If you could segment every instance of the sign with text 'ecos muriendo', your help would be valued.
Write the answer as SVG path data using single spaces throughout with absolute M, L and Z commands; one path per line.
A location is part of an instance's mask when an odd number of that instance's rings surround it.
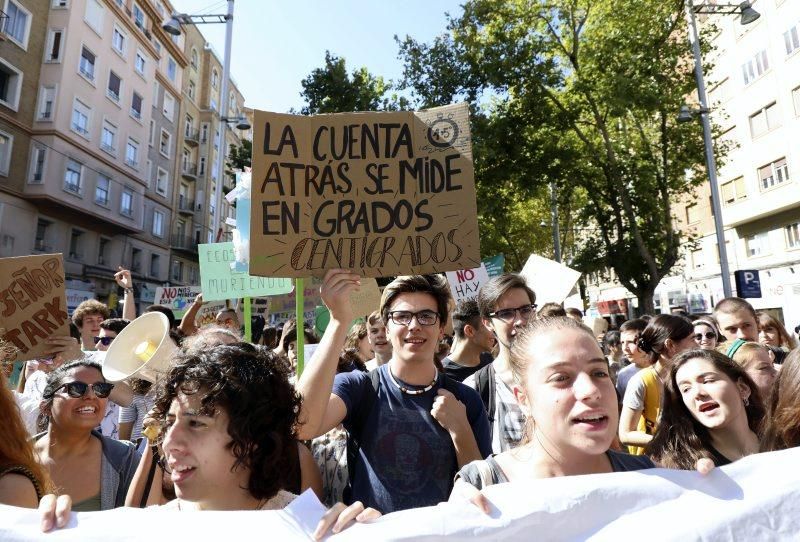
M 277 295 L 291 292 L 293 288 L 292 281 L 287 278 L 257 277 L 246 273 L 235 272 L 231 268 L 231 263 L 235 261 L 234 247 L 232 242 L 222 242 L 224 243 L 202 244 L 198 245 L 201 280 L 201 287 L 204 300 L 209 301 L 250 297 Z
M 480 265 L 479 244 L 470 130 L 467 103 L 414 112 L 353 113 L 304 116 L 255 111 L 251 223 L 250 273 L 261 276 L 320 277 L 330 268 L 346 268 L 368 277 L 470 269 Z

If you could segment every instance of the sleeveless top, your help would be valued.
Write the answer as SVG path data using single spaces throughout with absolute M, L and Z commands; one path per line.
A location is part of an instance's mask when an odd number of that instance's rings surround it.
M 455 477 L 461 479 L 479 489 L 491 485 L 510 482 L 492 454 L 485 460 L 474 461 L 464 466 Z M 608 450 L 606 454 L 611 462 L 612 472 L 623 472 L 655 468 L 655 464 L 646 456 L 637 456 L 612 450 Z
M 27 477 L 32 483 L 37 495 L 37 500 L 41 500 L 44 495 L 42 484 L 39 481 L 29 469 L 21 465 L 14 466 L 10 466 L 0 469 L 0 478 L 8 474 L 18 474 Z

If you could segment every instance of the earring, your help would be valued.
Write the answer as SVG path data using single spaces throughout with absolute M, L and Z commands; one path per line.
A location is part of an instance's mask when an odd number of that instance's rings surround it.
M 743 401 L 745 407 L 748 407 L 749 405 L 749 397 L 745 397 Z

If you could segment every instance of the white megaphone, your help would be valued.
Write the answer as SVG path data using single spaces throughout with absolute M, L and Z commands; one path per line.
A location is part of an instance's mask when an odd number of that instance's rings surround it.
M 170 327 L 168 318 L 160 312 L 150 312 L 142 315 L 134 320 L 117 335 L 107 350 L 102 371 L 104 376 L 108 381 L 117 382 L 131 377 L 135 377 L 154 383 L 159 376 L 167 372 L 173 355 L 178 352 L 178 348 L 169 336 Z

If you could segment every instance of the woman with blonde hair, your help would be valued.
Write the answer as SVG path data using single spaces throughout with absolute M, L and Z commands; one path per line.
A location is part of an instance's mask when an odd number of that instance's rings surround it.
M 786 351 L 790 351 L 797 347 L 797 343 L 789 334 L 781 322 L 768 313 L 759 311 L 757 315 L 759 330 L 759 342 L 765 346 L 769 347 L 780 348 Z
M 754 342 L 737 339 L 731 343 L 722 346 L 717 350 L 732 360 L 744 370 L 753 381 L 757 388 L 762 399 L 767 400 L 770 396 L 778 374 L 771 357 L 769 349 L 764 345 Z

